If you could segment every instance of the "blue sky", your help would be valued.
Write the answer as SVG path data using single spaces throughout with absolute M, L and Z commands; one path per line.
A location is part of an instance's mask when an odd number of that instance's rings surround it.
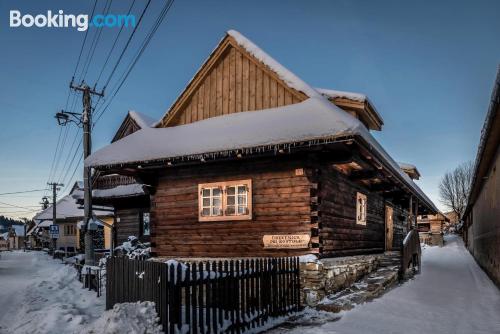
M 437 186 L 441 175 L 460 163 L 474 158 L 497 67 L 500 62 L 500 21 L 498 17 L 500 2 L 496 1 L 255 1 L 199 1 L 177 0 L 143 56 L 108 110 L 96 126 L 94 134 L 94 149 L 108 144 L 128 109 L 134 109 L 159 119 L 228 29 L 237 29 L 312 86 L 366 93 L 386 121 L 383 131 L 374 135 L 396 160 L 416 164 L 423 176 L 419 184 L 439 206 Z M 1 0 L 0 5 L 0 125 L 0 193 L 45 188 L 60 128 L 53 117 L 55 112 L 65 107 L 69 82 L 74 70 L 84 33 L 71 28 L 8 28 L 9 11 L 15 9 L 27 14 L 37 14 L 62 9 L 67 13 L 89 13 L 94 1 L 25 1 Z M 94 84 L 118 28 L 105 28 L 85 78 Z M 11 196 L 0 196 L 0 201 L 20 206 L 36 206 L 43 192 Z M 77 128 L 73 126 L 68 129 L 67 144 L 54 179 L 62 179 L 65 173 L 61 170 Z M 150 27 L 163 2 L 153 1 L 152 10 L 146 14 L 143 28 Z M 125 13 L 132 0 L 114 1 L 111 7 L 111 13 Z M 8 209 L 0 203 L 0 214 L 10 213 L 14 216 L 31 215 L 18 208 Z M 135 51 L 146 30 L 139 29 L 137 38 L 132 42 L 131 49 Z M 132 13 L 138 14 L 146 1 L 138 0 Z M 105 1 L 99 0 L 97 8 L 103 8 Z M 90 28 L 89 38 L 93 36 L 94 28 Z

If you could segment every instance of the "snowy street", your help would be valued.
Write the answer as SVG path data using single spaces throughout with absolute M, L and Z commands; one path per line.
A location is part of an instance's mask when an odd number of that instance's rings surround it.
M 448 333 L 470 334 L 481 333 L 500 333 L 500 292 L 479 267 L 463 246 L 462 240 L 455 236 L 449 236 L 444 247 L 426 247 L 423 252 L 423 265 L 421 274 L 372 302 L 356 306 L 353 310 L 342 313 L 338 321 L 333 320 L 339 315 L 307 310 L 296 326 L 285 325 L 270 331 L 273 334 L 291 333 L 296 334 L 336 333 L 347 334 L 370 333 L 403 333 L 407 334 Z M 124 319 L 132 317 L 127 312 L 137 312 L 125 309 L 107 318 L 99 318 L 104 312 L 104 297 L 97 298 L 95 293 L 81 288 L 81 284 L 75 279 L 76 272 L 72 267 L 64 265 L 41 252 L 2 252 L 0 263 L 0 334 L 27 333 L 120 333 L 123 329 L 117 329 L 120 323 L 128 329 L 135 325 L 139 334 L 144 325 L 154 327 L 154 321 L 149 318 L 128 323 Z M 100 329 L 92 331 L 91 327 Z
M 465 248 L 462 241 L 458 236 L 447 236 L 445 248 L 427 247 L 423 252 L 422 273 L 403 285 L 395 288 L 380 298 L 368 303 L 356 306 L 353 310 L 343 313 L 339 321 L 329 321 L 323 324 L 296 327 L 292 329 L 288 328 L 278 328 L 270 332 L 274 334 L 282 333 L 301 334 L 335 333 L 344 334 L 375 333 L 385 334 L 389 333 L 422 334 L 432 333 L 447 334 L 487 334 L 500 333 L 500 291 L 480 268 Z M 322 315 L 308 312 L 308 316 L 322 317 Z
M 76 278 L 76 270 L 70 266 L 61 264 L 61 260 L 54 260 L 44 253 L 40 252 L 30 252 L 14 251 L 14 252 L 1 252 L 0 267 L 0 333 L 80 333 L 94 320 L 104 312 L 105 297 L 97 298 L 95 292 L 82 289 L 82 285 Z

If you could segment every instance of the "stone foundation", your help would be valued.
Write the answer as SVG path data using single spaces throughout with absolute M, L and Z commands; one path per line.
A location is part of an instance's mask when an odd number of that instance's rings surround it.
M 310 256 L 301 258 L 300 269 L 300 277 L 302 289 L 302 293 L 301 297 L 304 305 L 315 306 L 328 295 L 338 292 L 350 286 L 367 274 L 377 269 L 382 254 L 377 255 L 365 255 L 334 258 L 328 258 L 317 260 Z

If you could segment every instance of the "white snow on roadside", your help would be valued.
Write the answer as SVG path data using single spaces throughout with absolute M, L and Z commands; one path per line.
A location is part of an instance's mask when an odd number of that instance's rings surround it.
M 423 252 L 422 272 L 412 280 L 392 290 L 382 297 L 371 302 L 356 306 L 353 310 L 342 313 L 339 321 L 312 323 L 307 316 L 293 328 L 283 327 L 274 329 L 269 333 L 276 334 L 286 333 L 291 334 L 355 334 L 364 333 L 379 334 L 394 333 L 417 334 L 428 333 L 451 334 L 500 333 L 500 291 L 480 268 L 465 248 L 458 236 L 448 236 L 445 247 L 428 247 Z
M 72 266 L 62 264 L 60 260 L 55 260 L 42 252 L 10 252 L 3 253 L 0 262 L 0 298 L 2 306 L 0 310 L 0 332 L 8 334 L 67 333 L 80 333 L 89 324 L 104 312 L 105 298 L 97 298 L 96 293 L 82 288 L 82 284 L 77 279 L 77 272 Z M 10 304 L 4 303 L 4 299 L 13 302 Z
M 152 302 L 140 302 L 136 303 L 128 303 L 116 304 L 113 309 L 107 311 L 96 321 L 81 334 L 99 334 L 103 333 L 108 334 L 119 334 L 123 333 L 132 334 L 162 334 L 161 325 L 158 324 L 158 317 L 155 308 L 155 304 Z
M 112 310 L 105 311 L 105 296 L 97 297 L 96 292 L 83 289 L 81 284 L 77 279 L 77 271 L 70 265 L 65 265 L 59 260 L 54 260 L 43 252 L 3 252 L 0 261 L 0 334 L 78 334 L 82 333 L 97 334 L 140 333 L 157 334 L 161 333 L 161 326 L 156 324 L 157 316 L 154 304 L 150 302 L 117 304 Z

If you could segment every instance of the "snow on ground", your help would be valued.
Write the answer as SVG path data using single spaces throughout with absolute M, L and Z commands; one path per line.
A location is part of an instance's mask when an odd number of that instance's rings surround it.
M 95 292 L 82 289 L 82 285 L 77 279 L 77 271 L 71 266 L 62 264 L 60 260 L 55 260 L 42 252 L 26 252 L 19 251 L 3 253 L 0 262 L 0 302 L 2 306 L 0 310 L 0 333 L 80 333 L 87 325 L 104 312 L 105 302 L 104 296 L 98 299 Z
M 88 328 L 85 330 L 85 334 L 98 334 L 102 333 L 113 334 L 120 334 L 124 333 L 131 334 L 162 334 L 161 325 L 158 324 L 158 319 L 155 308 L 155 304 L 151 302 L 144 302 L 140 303 L 128 303 L 116 304 L 113 309 L 107 311 L 96 321 Z
M 97 297 L 96 293 L 82 288 L 82 284 L 77 279 L 77 272 L 71 265 L 65 265 L 59 260 L 54 260 L 43 252 L 29 252 L 16 251 L 12 252 L 2 252 L 0 260 L 0 334 L 7 334 L 116 334 L 124 333 L 139 334 L 156 334 L 161 333 L 161 326 L 156 325 L 157 315 L 152 302 L 118 304 L 111 310 L 105 312 L 105 296 Z
M 422 272 L 412 280 L 392 290 L 382 297 L 371 302 L 364 304 L 344 313 L 338 321 L 321 322 L 315 325 L 308 322 L 306 317 L 305 323 L 294 328 L 278 328 L 271 331 L 272 334 L 318 334 L 327 333 L 331 334 L 390 333 L 420 334 L 424 333 L 455 334 L 487 334 L 500 333 L 500 291 L 480 268 L 465 248 L 460 238 L 453 235 L 446 237 L 445 247 L 429 247 L 423 250 Z

